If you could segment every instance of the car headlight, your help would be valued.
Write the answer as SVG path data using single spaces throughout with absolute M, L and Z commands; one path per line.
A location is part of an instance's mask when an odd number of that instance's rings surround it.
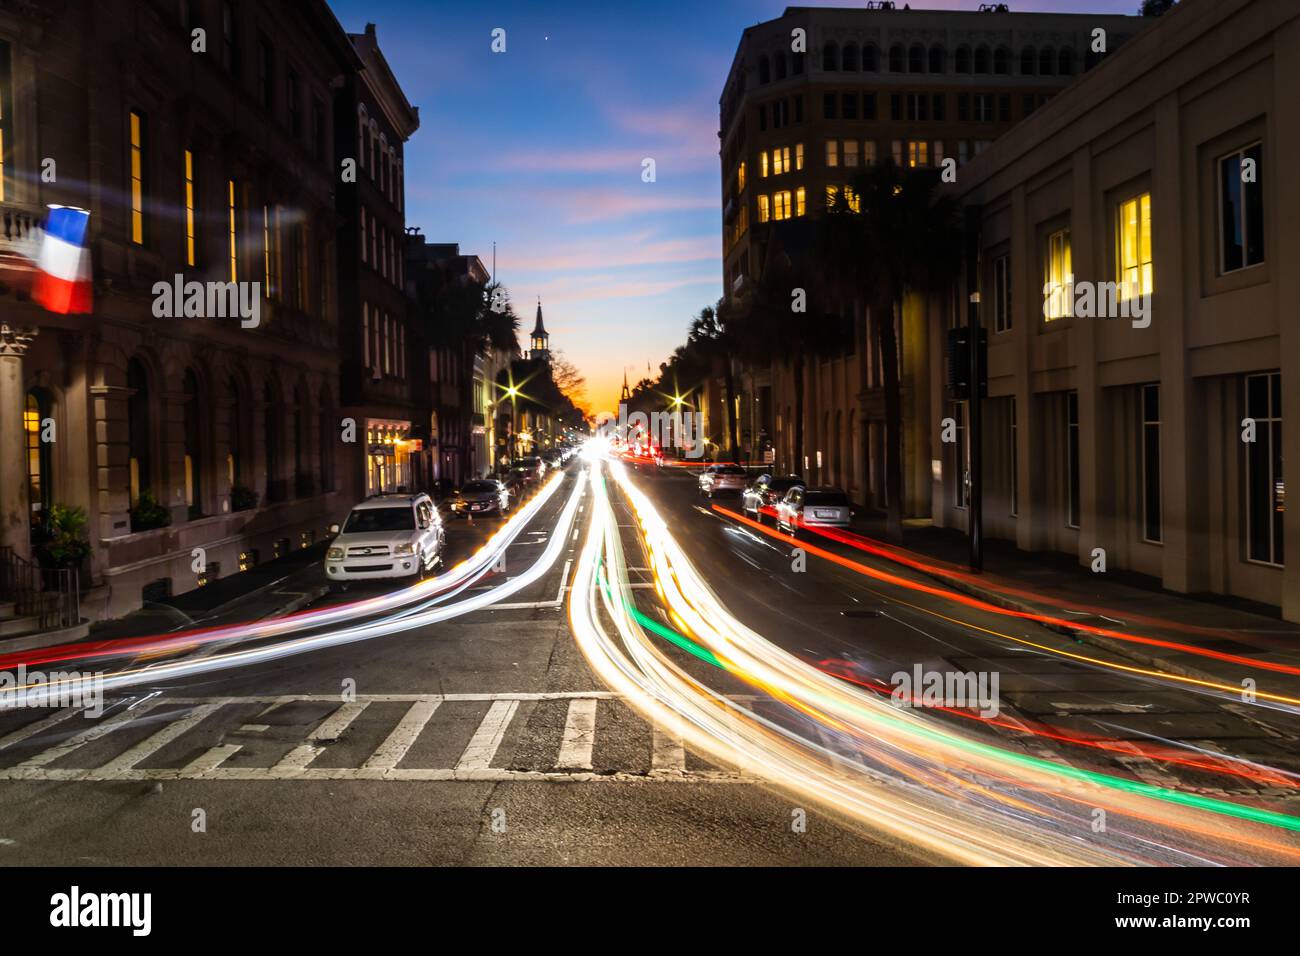
M 409 555 L 413 555 L 415 552 L 415 545 L 411 543 L 400 544 L 395 547 L 393 553 L 398 556 Z
M 327 551 L 326 556 L 327 560 L 341 560 L 344 556 L 344 549 L 340 547 L 330 547 Z

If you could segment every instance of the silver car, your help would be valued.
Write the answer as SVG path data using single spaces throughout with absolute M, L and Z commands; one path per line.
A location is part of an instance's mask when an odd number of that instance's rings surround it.
M 764 519 L 764 509 L 774 509 L 785 494 L 793 487 L 807 485 L 802 477 L 794 475 L 780 476 L 765 474 L 760 476 L 743 491 L 742 510 L 747 514 L 752 514 L 760 524 Z
M 835 527 L 848 527 L 851 522 L 851 506 L 847 495 L 843 490 L 833 487 L 802 488 L 794 486 L 776 506 L 778 528 L 795 534 L 800 528 Z
M 747 483 L 747 472 L 739 466 L 733 465 L 709 465 L 699 477 L 699 489 L 701 494 L 706 497 L 711 498 L 716 494 L 725 492 L 743 494 Z

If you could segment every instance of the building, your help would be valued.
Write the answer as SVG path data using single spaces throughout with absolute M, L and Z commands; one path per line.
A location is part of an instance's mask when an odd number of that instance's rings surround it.
M 413 362 L 410 306 L 405 290 L 404 144 L 419 127 L 418 109 L 409 103 L 378 45 L 374 24 L 367 24 L 363 34 L 349 35 L 363 68 L 345 75 L 335 102 L 336 151 L 342 161 L 356 160 L 353 179 L 344 178 L 337 191 L 337 208 L 342 224 L 338 245 L 340 284 L 340 390 L 343 416 L 355 423 L 355 441 L 344 444 L 343 476 L 353 501 L 382 492 L 424 489 L 418 461 L 429 437 L 426 424 L 415 415 L 415 380 L 423 371 L 423 364 Z
M 527 358 L 550 364 L 551 356 L 549 345 L 549 336 L 544 325 L 541 301 L 539 296 L 534 328 L 530 336 L 530 348 Z
M 1224 594 L 1280 607 L 1287 620 L 1300 620 L 1300 521 L 1285 521 L 1284 461 L 1300 461 L 1300 329 L 1293 304 L 1300 299 L 1300 220 L 1300 185 L 1284 168 L 1300 143 L 1300 6 L 1288 0 L 1185 0 L 1115 56 L 1011 132 L 963 170 L 953 192 L 981 212 L 981 319 L 989 334 L 989 398 L 984 407 L 984 533 L 1012 540 L 1025 550 L 1066 552 L 1090 566 L 1103 548 L 1107 567 L 1151 575 L 1172 591 Z M 935 463 L 929 496 L 936 524 L 966 527 L 969 441 L 940 442 L 940 419 L 965 421 L 965 408 L 949 401 L 938 384 L 944 326 L 958 320 L 948 298 L 924 310 L 932 344 L 926 444 Z M 1096 318 L 1080 293 L 1094 284 L 1127 279 L 1151 296 L 1147 318 L 1116 317 L 1113 305 Z
M 724 285 L 728 302 L 761 277 L 773 249 L 772 240 L 785 224 L 819 220 L 834 197 L 844 193 L 859 169 L 890 156 L 899 164 L 939 166 L 947 158 L 963 165 L 1100 61 L 1094 31 L 1103 31 L 1106 51 L 1120 47 L 1145 21 L 1128 16 L 890 9 L 891 4 L 868 4 L 866 9 L 788 7 L 781 17 L 747 28 L 741 38 L 719 102 Z M 849 354 L 808 364 L 804 374 L 803 461 L 794 461 L 795 374 L 787 362 L 737 369 L 736 379 L 745 390 L 737 404 L 741 451 L 755 461 L 769 453 L 780 470 L 802 471 L 813 481 L 843 485 L 859 503 L 884 505 L 884 408 L 879 359 L 868 344 L 875 341 L 861 303 L 838 303 L 857 330 Z M 921 421 L 925 346 L 903 328 L 905 421 Z M 905 506 L 912 513 L 928 510 L 928 462 L 918 455 L 920 435 L 908 433 L 906 448 L 908 483 Z M 797 31 L 802 31 L 804 49 L 796 51 Z
M 0 6 L 0 135 L 3 139 L 0 260 L 0 545 L 11 588 L 55 504 L 84 508 L 91 554 L 80 568 L 85 617 L 117 616 L 152 596 L 187 590 L 316 540 L 349 504 L 338 491 L 338 334 L 333 82 L 362 68 L 358 55 L 323 0 L 292 4 L 237 4 L 223 0 L 180 3 L 157 0 L 58 0 Z M 56 314 L 29 301 L 31 244 L 54 203 L 89 210 L 87 236 L 94 302 L 92 314 Z M 207 283 L 217 304 L 241 308 L 239 315 L 214 316 L 212 294 L 172 298 L 177 283 Z

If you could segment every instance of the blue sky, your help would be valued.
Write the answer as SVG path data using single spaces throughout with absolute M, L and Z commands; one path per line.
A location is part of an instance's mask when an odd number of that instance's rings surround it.
M 492 243 L 496 241 L 498 271 L 529 331 L 540 294 L 553 347 L 560 349 L 586 374 L 593 407 L 614 409 L 624 367 L 633 383 L 683 341 L 692 315 L 721 296 L 721 268 L 717 101 L 743 28 L 780 15 L 787 4 L 757 0 L 609 0 L 598 2 L 391 0 L 329 0 L 343 27 L 357 34 L 374 21 L 380 44 L 411 102 L 420 108 L 421 126 L 406 151 L 407 221 L 432 241 L 456 243 L 491 266 Z M 1014 11 L 1134 13 L 1140 0 L 1011 0 Z M 920 0 L 914 8 L 975 10 L 979 0 Z M 655 158 L 657 182 L 644 184 L 640 176 L 643 157 Z M 498 26 L 506 31 L 506 53 L 491 53 L 491 32 Z M 858 0 L 818 6 L 863 6 Z

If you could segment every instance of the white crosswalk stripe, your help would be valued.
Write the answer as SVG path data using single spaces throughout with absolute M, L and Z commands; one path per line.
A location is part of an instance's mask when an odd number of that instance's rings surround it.
M 569 705 L 564 734 L 557 764 L 558 768 L 583 769 L 591 770 L 592 766 L 597 708 L 598 701 L 594 699 L 573 699 Z
M 500 745 L 510 722 L 519 705 L 518 700 L 499 700 L 493 702 L 479 727 L 475 732 L 459 761 L 456 769 L 460 771 L 479 771 L 488 769 L 491 761 Z

